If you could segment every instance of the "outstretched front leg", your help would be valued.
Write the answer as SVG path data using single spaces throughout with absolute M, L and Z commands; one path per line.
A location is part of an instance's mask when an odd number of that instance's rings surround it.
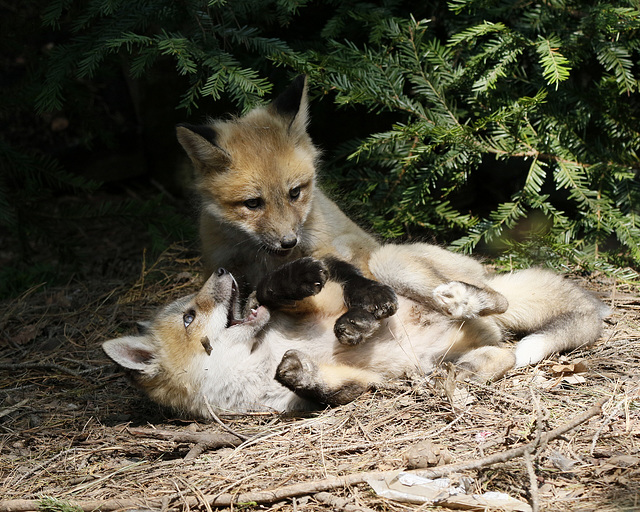
M 288 350 L 276 370 L 276 380 L 302 397 L 325 405 L 336 406 L 349 403 L 381 381 L 380 376 L 368 371 L 344 365 L 337 365 L 319 364 L 302 352 L 297 350 Z
M 308 256 L 283 265 L 263 278 L 257 286 L 256 297 L 260 304 L 273 309 L 279 309 L 293 306 L 295 302 L 317 294 L 322 290 L 328 278 L 329 274 L 327 266 L 321 261 Z
M 397 311 L 398 303 L 395 292 L 387 285 L 368 279 L 353 265 L 333 257 L 329 257 L 319 260 L 310 257 L 306 257 L 285 264 L 263 278 L 256 289 L 256 297 L 259 303 L 273 309 L 285 309 L 293 307 L 296 302 L 319 293 L 329 279 L 341 285 L 344 303 L 349 310 L 336 321 L 334 332 L 339 341 L 344 344 L 357 344 L 369 337 L 378 329 L 381 319 L 389 317 Z
M 334 327 L 334 332 L 339 341 L 344 344 L 357 344 L 369 337 L 377 330 L 381 319 L 391 316 L 397 311 L 398 305 L 397 297 L 393 289 L 387 285 L 364 277 L 358 268 L 351 264 L 333 257 L 324 258 L 331 279 L 342 284 L 345 303 L 349 310 L 337 320 Z
M 461 320 L 503 313 L 509 306 L 507 299 L 500 293 L 488 286 L 489 275 L 480 263 L 467 256 L 456 254 L 432 245 L 419 243 L 404 245 L 386 244 L 373 253 L 369 261 L 369 268 L 377 280 L 390 286 L 398 293 L 445 314 L 455 319 Z

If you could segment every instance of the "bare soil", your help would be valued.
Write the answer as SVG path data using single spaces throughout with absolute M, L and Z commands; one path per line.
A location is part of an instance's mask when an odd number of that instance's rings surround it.
M 149 510 L 331 510 L 366 511 L 447 510 L 435 506 L 404 503 L 379 496 L 362 478 L 368 474 L 406 469 L 407 451 L 428 439 L 434 445 L 422 447 L 422 464 L 438 468 L 469 463 L 531 443 L 528 452 L 455 474 L 472 478 L 475 492 L 500 491 L 544 511 L 640 511 L 640 417 L 639 413 L 640 301 L 637 291 L 610 278 L 593 276 L 582 284 L 600 294 L 613 309 L 602 338 L 594 347 L 559 356 L 533 367 L 511 372 L 506 378 L 488 385 L 451 386 L 451 369 L 444 368 L 429 380 L 417 377 L 369 393 L 349 405 L 299 417 L 264 414 L 220 417 L 225 426 L 177 417 L 151 403 L 129 385 L 123 373 L 102 353 L 101 343 L 109 338 L 136 331 L 135 322 L 149 317 L 155 307 L 198 288 L 199 264 L 195 251 L 176 245 L 151 262 L 141 250 L 130 252 L 119 273 L 115 270 L 54 288 L 30 290 L 17 299 L 0 304 L 0 512 L 41 509 L 62 511 L 74 507 L 86 510 L 144 509 Z M 574 420 L 601 399 L 603 410 L 547 443 L 543 434 Z

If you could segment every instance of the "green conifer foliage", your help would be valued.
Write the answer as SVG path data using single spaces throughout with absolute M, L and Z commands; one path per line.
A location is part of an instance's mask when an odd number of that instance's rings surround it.
M 566 260 L 588 267 L 640 263 L 640 186 L 639 182 L 640 116 L 639 79 L 640 12 L 633 1 L 617 3 L 559 0 L 537 3 L 455 0 L 433 20 L 397 17 L 369 10 L 366 17 L 351 11 L 341 12 L 342 22 L 333 19 L 331 26 L 344 26 L 347 22 L 361 24 L 370 34 L 369 40 L 355 44 L 346 33 L 335 32 L 327 50 L 308 52 L 281 60 L 313 76 L 312 83 L 321 82 L 326 90 L 334 91 L 338 105 L 362 105 L 372 112 L 395 112 L 397 121 L 384 132 L 374 133 L 347 148 L 350 161 L 344 168 L 345 186 L 353 199 L 369 206 L 364 210 L 379 232 L 392 237 L 429 231 L 451 241 L 454 249 L 469 253 L 479 246 L 501 249 L 512 264 L 514 257 L 522 264 Z M 496 194 L 483 197 L 475 188 L 489 173 Z
M 187 87 L 178 106 L 190 111 L 198 106 L 198 100 L 206 95 L 218 100 L 223 92 L 231 97 L 240 108 L 245 110 L 256 104 L 271 88 L 271 83 L 262 76 L 256 68 L 268 57 L 276 53 L 289 51 L 288 45 L 279 39 L 260 36 L 259 26 L 286 25 L 306 1 L 274 0 L 259 1 L 251 0 L 213 0 L 209 1 L 189 0 L 178 2 L 171 0 L 93 0 L 86 2 L 67 0 L 55 0 L 49 3 L 43 15 L 43 24 L 54 27 L 64 23 L 70 24 L 72 36 L 69 41 L 56 47 L 46 71 L 45 85 L 37 99 L 37 108 L 41 111 L 51 111 L 61 108 L 66 100 L 64 92 L 72 80 L 91 78 L 106 61 L 118 62 L 117 57 L 125 57 L 132 78 L 137 78 L 149 71 L 159 58 L 167 57 L 173 60 L 177 73 L 187 79 Z
M 534 3 L 493 0 L 455 0 L 427 3 L 404 0 L 359 1 L 355 0 L 119 0 L 55 0 L 41 3 L 44 26 L 64 34 L 34 74 L 30 87 L 38 113 L 53 112 L 71 103 L 90 102 L 85 82 L 111 69 L 124 69 L 133 79 L 161 69 L 178 77 L 183 88 L 177 107 L 196 112 L 205 99 L 230 99 L 242 112 L 265 100 L 272 92 L 271 77 L 307 72 L 313 95 L 323 92 L 344 112 L 338 114 L 365 137 L 347 141 L 335 152 L 326 151 L 324 175 L 331 184 L 337 183 L 353 203 L 365 206 L 357 210 L 382 236 L 405 238 L 432 236 L 459 251 L 492 250 L 512 266 L 566 261 L 589 269 L 640 266 L 640 184 L 638 179 L 640 139 L 640 12 L 637 0 L 552 0 Z M 69 177 L 47 161 L 38 158 L 18 172 L 16 150 L 5 151 L 14 175 L 28 176 L 31 168 L 69 182 Z M 12 182 L 0 177 L 0 221 L 12 223 Z

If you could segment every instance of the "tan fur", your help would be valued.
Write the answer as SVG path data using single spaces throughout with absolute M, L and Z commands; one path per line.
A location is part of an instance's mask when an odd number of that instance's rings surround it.
M 370 342 L 355 346 L 337 344 L 333 331 L 333 324 L 338 315 L 316 314 L 303 317 L 275 312 L 271 314 L 262 306 L 248 316 L 249 320 L 235 324 L 228 321 L 228 312 L 237 306 L 230 273 L 212 275 L 199 293 L 178 300 L 161 310 L 152 321 L 146 334 L 107 341 L 102 345 L 109 356 L 124 367 L 132 370 L 135 382 L 155 401 L 183 413 L 205 417 L 209 416 L 208 405 L 217 411 L 287 410 L 317 407 L 318 403 L 336 405 L 351 401 L 371 387 L 387 380 L 418 371 L 427 375 L 440 360 L 457 360 L 462 349 L 500 342 L 500 330 L 482 320 L 457 321 L 400 296 L 399 312 L 382 323 Z M 273 380 L 276 373 L 295 393 Z M 185 325 L 185 315 L 194 318 L 189 325 Z
M 346 381 L 355 381 L 365 388 L 369 387 L 374 384 L 383 382 L 380 374 L 350 366 L 337 364 L 329 365 L 325 364 L 319 366 L 321 377 L 328 387 L 335 389 L 342 387 Z
M 333 256 L 352 263 L 366 275 L 390 286 L 420 310 L 418 324 L 431 333 L 446 323 L 445 358 L 462 358 L 466 369 L 483 379 L 499 377 L 511 367 L 537 362 L 552 353 L 594 343 L 599 335 L 606 308 L 587 293 L 554 273 L 535 269 L 511 274 L 493 275 L 474 259 L 428 244 L 382 245 L 351 221 L 316 185 L 316 167 L 319 153 L 305 130 L 308 121 L 306 85 L 302 84 L 297 111 L 289 102 L 284 108 L 276 100 L 271 105 L 253 110 L 244 117 L 213 121 L 205 128 L 177 127 L 178 138 L 194 164 L 196 189 L 202 201 L 200 228 L 206 277 L 220 267 L 232 270 L 248 291 L 254 289 L 261 278 L 281 265 L 304 256 Z M 399 319 L 384 320 L 376 336 L 356 351 L 337 346 L 333 355 L 337 363 L 355 366 L 374 372 L 385 372 L 384 363 L 378 358 L 380 339 L 389 341 L 383 329 Z M 330 318 L 344 310 L 339 291 L 328 285 L 319 295 L 300 302 L 291 311 L 313 316 L 307 322 L 317 322 L 319 317 Z M 511 334 L 527 334 L 514 351 L 494 346 Z M 306 326 L 290 324 L 290 334 L 295 337 Z M 296 247 L 283 249 L 282 240 L 296 238 Z M 261 208 L 247 208 L 247 201 L 260 198 Z M 292 190 L 299 190 L 299 195 L 293 199 Z M 404 315 L 413 323 L 414 317 Z
M 229 322 L 230 312 L 238 309 L 233 277 L 223 272 L 212 275 L 198 294 L 178 300 L 157 314 L 147 334 L 108 341 L 103 345 L 107 354 L 124 367 L 134 371 L 136 380 L 152 399 L 180 411 L 208 417 L 208 404 L 218 411 L 285 410 L 312 408 L 319 403 L 333 405 L 346 403 L 381 382 L 417 372 L 428 375 L 439 362 L 452 361 L 459 365 L 462 377 L 484 380 L 499 378 L 516 364 L 538 361 L 561 348 L 570 349 L 593 341 L 598 334 L 603 310 L 601 303 L 579 288 L 548 271 L 533 269 L 518 273 L 488 277 L 491 284 L 512 295 L 515 310 L 481 316 L 478 308 L 498 309 L 500 293 L 477 287 L 453 287 L 455 293 L 446 293 L 451 282 L 436 287 L 430 300 L 416 300 L 400 296 L 397 314 L 384 320 L 367 343 L 347 346 L 337 342 L 332 327 L 342 308 L 332 315 L 324 311 L 302 317 L 276 311 L 271 314 L 262 306 L 245 314 L 246 320 Z M 378 254 L 375 277 L 383 281 L 397 270 L 402 272 L 402 261 L 385 260 Z M 529 328 L 515 350 L 504 344 L 505 334 L 514 325 L 521 326 L 528 322 Z M 453 307 L 453 311 L 462 311 L 467 317 L 455 318 L 444 310 L 453 302 L 476 306 L 475 317 L 469 309 Z M 546 308 L 543 301 L 553 296 L 559 299 L 554 307 Z M 424 273 L 418 272 L 415 282 L 422 287 L 421 277 L 434 275 L 431 270 Z M 557 339 L 558 331 L 566 336 L 563 346 Z M 531 315 L 525 310 L 531 295 Z M 442 296 L 434 293 L 444 285 Z M 192 321 L 185 327 L 185 317 Z
M 299 111 L 293 119 L 277 112 L 273 106 L 258 108 L 243 117 L 225 121 L 214 121 L 208 126 L 215 135 L 215 144 L 184 126 L 177 127 L 178 139 L 194 164 L 196 189 L 201 200 L 200 233 L 206 278 L 219 267 L 230 269 L 249 291 L 254 289 L 261 277 L 286 262 L 305 256 L 321 257 L 333 255 L 351 262 L 368 273 L 366 262 L 378 245 L 375 239 L 352 222 L 316 185 L 316 166 L 319 154 L 307 133 L 307 104 L 305 87 L 302 92 Z M 292 250 L 276 252 L 283 237 L 297 236 L 298 243 Z M 265 207 L 255 210 L 248 210 L 243 202 L 260 197 Z M 300 197 L 293 202 L 288 194 L 294 187 L 300 187 Z

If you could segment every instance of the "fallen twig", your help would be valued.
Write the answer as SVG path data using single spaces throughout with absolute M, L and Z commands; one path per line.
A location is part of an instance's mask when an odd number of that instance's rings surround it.
M 197 432 L 175 431 L 145 428 L 128 428 L 129 432 L 134 435 L 157 438 L 177 442 L 192 443 L 196 445 L 185 455 L 185 460 L 196 458 L 204 451 L 224 447 L 237 447 L 245 441 L 236 434 L 216 432 Z
M 7 415 L 11 414 L 15 411 L 21 408 L 26 405 L 29 401 L 29 399 L 27 398 L 14 405 L 8 407 L 1 410 L 0 413 L 0 418 Z
M 329 490 L 361 484 L 372 478 L 382 478 L 393 473 L 388 471 L 378 471 L 354 474 L 295 484 L 272 489 L 238 494 L 226 493 L 205 497 L 210 507 L 231 506 L 241 503 L 272 503 L 285 499 L 314 494 Z M 472 470 L 504 462 L 523 455 L 538 446 L 538 440 L 543 444 L 555 439 L 601 413 L 602 406 L 609 398 L 603 398 L 587 410 L 562 426 L 541 435 L 540 439 L 515 448 L 478 459 L 461 462 L 428 469 L 407 471 L 428 478 L 438 478 L 456 472 Z M 161 500 L 141 499 L 118 500 L 114 499 L 103 501 L 70 501 L 69 505 L 79 508 L 84 511 L 96 511 L 109 512 L 122 509 L 135 508 L 154 508 L 159 509 L 162 505 Z M 220 442 L 221 439 L 231 443 L 223 446 L 236 446 L 242 442 L 236 437 L 229 434 L 214 434 L 159 431 L 151 429 L 130 429 L 132 433 L 142 435 L 153 435 L 161 438 L 187 442 Z M 40 500 L 1 500 L 0 505 L 0 512 L 29 512 L 38 510 L 41 504 Z M 197 507 L 200 502 L 201 497 L 183 497 L 189 506 Z
M 203 394 L 202 396 L 205 402 L 208 411 L 216 423 L 222 428 L 229 433 L 243 440 L 244 441 L 248 441 L 250 438 L 234 431 L 224 423 L 220 419 L 213 410 L 207 398 L 207 396 Z
M 539 400 L 531 387 L 530 390 L 531 396 L 536 412 L 536 435 L 529 449 L 525 450 L 523 457 L 529 481 L 532 512 L 539 512 L 539 490 L 533 462 L 533 456 L 547 443 L 542 443 L 542 428 L 543 418 Z
M 33 369 L 50 370 L 54 372 L 63 373 L 79 379 L 85 380 L 78 372 L 57 364 L 48 362 L 40 363 L 36 363 L 22 362 L 24 363 L 10 364 L 0 364 L 0 370 L 5 371 L 10 371 L 14 372 L 17 371 Z
M 531 452 L 527 451 L 523 455 L 523 457 L 529 480 L 530 486 L 530 492 L 531 500 L 532 512 L 539 512 L 540 509 L 539 504 L 539 491 L 534 467 Z

